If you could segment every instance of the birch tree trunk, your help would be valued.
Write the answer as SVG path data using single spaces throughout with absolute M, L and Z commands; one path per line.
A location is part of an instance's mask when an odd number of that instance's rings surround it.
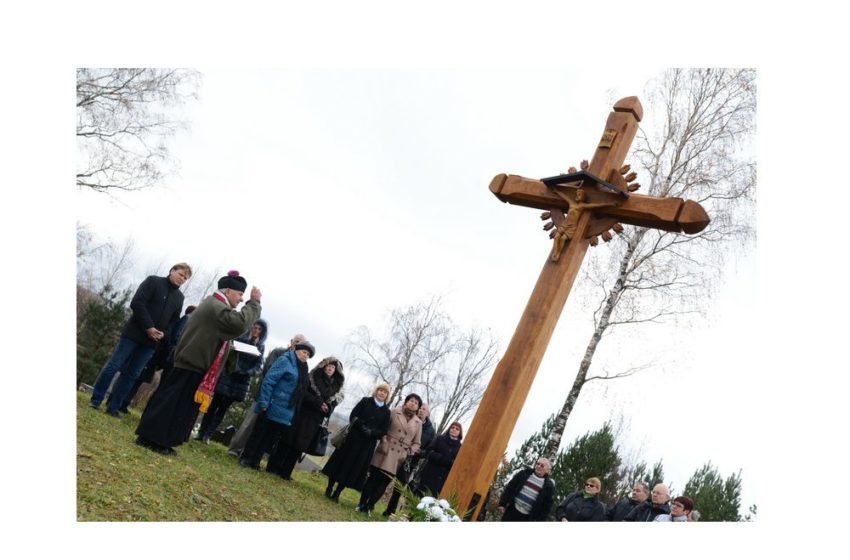
M 560 446 L 567 421 L 574 408 L 583 387 L 588 381 L 588 372 L 598 345 L 610 324 L 610 318 L 625 288 L 628 271 L 637 246 L 648 230 L 639 227 L 630 237 L 627 250 L 621 259 L 617 278 L 613 287 L 609 293 L 581 362 L 573 384 L 561 409 L 554 421 L 553 429 L 547 442 L 543 456 L 550 458 L 554 458 Z
M 662 321 L 666 318 L 701 312 L 709 298 L 722 266 L 735 242 L 742 244 L 754 237 L 752 202 L 754 198 L 756 176 L 752 139 L 755 128 L 756 91 L 754 70 L 746 69 L 671 69 L 660 76 L 649 88 L 646 116 L 638 133 L 633 155 L 640 165 L 638 174 L 648 178 L 648 194 L 663 197 L 671 196 L 695 200 L 706 208 L 712 220 L 708 227 L 697 235 L 690 236 L 639 228 L 625 234 L 626 246 L 617 257 L 595 254 L 590 259 L 596 263 L 608 257 L 610 264 L 600 265 L 597 283 L 604 288 L 611 283 L 610 270 L 618 270 L 614 282 L 596 311 L 593 332 L 586 348 L 573 384 L 555 421 L 545 449 L 546 456 L 554 457 L 559 449 L 567 423 L 585 384 L 594 379 L 608 380 L 633 375 L 643 367 L 635 367 L 615 375 L 593 376 L 588 373 L 600 342 L 612 326 Z

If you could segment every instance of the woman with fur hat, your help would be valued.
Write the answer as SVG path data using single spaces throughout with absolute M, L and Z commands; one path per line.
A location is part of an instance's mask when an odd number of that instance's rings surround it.
M 421 495 L 426 493 L 432 496 L 437 496 L 440 492 L 461 446 L 463 432 L 462 425 L 456 421 L 451 423 L 448 429 L 444 433 L 433 440 L 423 454 L 427 462 L 422 472 L 417 492 Z
M 274 472 L 284 479 L 289 481 L 295 465 L 302 453 L 306 451 L 325 419 L 329 417 L 334 409 L 343 399 L 342 387 L 344 383 L 343 366 L 339 359 L 331 356 L 324 359 L 308 374 L 306 389 L 291 427 L 284 430 L 276 449 L 269 458 L 267 471 Z
M 339 448 L 335 449 L 322 471 L 329 478 L 325 496 L 336 502 L 345 487 L 361 490 L 365 481 L 368 467 L 377 443 L 388 431 L 390 419 L 390 412 L 386 404 L 390 391 L 389 385 L 381 382 L 374 390 L 371 396 L 363 397 L 350 413 L 350 428 L 344 444 Z

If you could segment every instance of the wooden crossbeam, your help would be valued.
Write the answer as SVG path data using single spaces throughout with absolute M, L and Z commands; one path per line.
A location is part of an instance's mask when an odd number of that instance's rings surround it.
M 594 235 L 605 232 L 619 222 L 677 232 L 696 233 L 708 224 L 709 217 L 697 203 L 674 198 L 666 199 L 638 195 L 620 196 L 627 185 L 620 172 L 629 149 L 643 114 L 642 106 L 636 96 L 619 100 L 614 106 L 593 157 L 586 169 L 587 173 L 617 187 L 618 193 L 583 186 L 580 182 L 547 187 L 543 182 L 514 175 L 496 175 L 489 188 L 501 201 L 546 210 L 554 220 L 561 222 L 551 256 L 545 263 L 510 343 L 493 374 L 441 493 L 443 497 L 456 496 L 459 511 L 468 512 L 471 521 L 477 518 L 553 332 L 589 245 L 596 242 Z M 564 213 L 570 210 L 570 200 L 574 206 L 572 214 L 565 218 Z M 583 191 L 580 200 L 575 193 L 580 187 Z

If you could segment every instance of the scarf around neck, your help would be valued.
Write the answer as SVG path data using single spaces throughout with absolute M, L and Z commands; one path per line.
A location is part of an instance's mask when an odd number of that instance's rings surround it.
M 206 413 L 213 397 L 215 387 L 220 373 L 222 361 L 228 345 L 229 341 L 225 340 L 222 344 L 212 364 L 205 374 L 194 396 L 194 402 L 200 405 L 199 409 L 201 413 Z M 213 297 L 229 306 L 226 297 L 220 292 L 214 292 Z

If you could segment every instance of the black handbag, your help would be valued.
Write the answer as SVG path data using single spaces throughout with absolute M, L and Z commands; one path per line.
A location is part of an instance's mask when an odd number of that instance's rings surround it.
M 326 454 L 329 436 L 328 428 L 321 424 L 318 429 L 305 452 L 307 454 L 315 456 L 323 456 Z
M 331 443 L 335 448 L 339 448 L 343 446 L 346 440 L 352 425 L 356 422 L 357 418 L 355 416 L 350 423 L 346 425 L 341 428 L 333 435 L 331 439 Z

